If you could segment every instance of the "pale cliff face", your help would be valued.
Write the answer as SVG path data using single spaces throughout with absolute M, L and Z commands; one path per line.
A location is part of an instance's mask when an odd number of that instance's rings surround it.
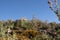
M 28 20 L 24 17 L 20 19 L 23 21 L 25 21 Z

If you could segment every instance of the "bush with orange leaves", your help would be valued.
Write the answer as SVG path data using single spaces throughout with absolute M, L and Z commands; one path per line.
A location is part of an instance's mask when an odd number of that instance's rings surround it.
M 15 34 L 17 39 L 24 40 L 29 40 L 37 36 L 38 34 L 39 36 L 39 32 L 34 30 L 26 30 L 22 32 L 20 30 L 21 34 L 18 34 L 17 32 L 20 32 L 18 31 L 14 31 L 16 32 L 16 34 Z
M 35 37 L 39 34 L 39 32 L 34 30 L 26 30 L 20 35 L 23 35 L 31 39 Z

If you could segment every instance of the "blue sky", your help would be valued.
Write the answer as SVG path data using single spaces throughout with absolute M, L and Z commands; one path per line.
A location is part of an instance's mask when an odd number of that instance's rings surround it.
M 43 21 L 48 20 L 50 22 L 59 22 L 57 17 L 54 12 L 50 10 L 47 2 L 49 0 L 0 0 L 0 20 L 6 20 L 11 19 L 16 20 L 22 18 L 23 16 L 27 18 L 28 19 L 32 19 L 32 15 L 34 14 L 36 18 L 42 20 Z

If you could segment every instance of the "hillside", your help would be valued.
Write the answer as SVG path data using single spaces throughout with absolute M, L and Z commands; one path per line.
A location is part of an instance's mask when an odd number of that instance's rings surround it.
M 60 24 L 53 22 L 49 23 L 47 22 L 42 22 L 41 20 L 37 19 L 28 20 L 24 18 L 21 18 L 23 19 L 13 21 L 13 20 L 4 21 L 0 21 L 0 40 L 59 40 L 60 38 Z

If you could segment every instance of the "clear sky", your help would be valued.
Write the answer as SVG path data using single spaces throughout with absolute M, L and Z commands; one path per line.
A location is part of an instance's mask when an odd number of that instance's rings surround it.
M 43 21 L 48 20 L 50 22 L 59 22 L 57 17 L 54 12 L 50 10 L 47 2 L 49 0 L 0 0 L 0 20 L 5 20 L 12 19 L 16 20 L 22 18 L 23 16 L 27 18 L 28 19 L 32 19 L 32 15 L 34 14 L 36 18 L 42 20 Z

